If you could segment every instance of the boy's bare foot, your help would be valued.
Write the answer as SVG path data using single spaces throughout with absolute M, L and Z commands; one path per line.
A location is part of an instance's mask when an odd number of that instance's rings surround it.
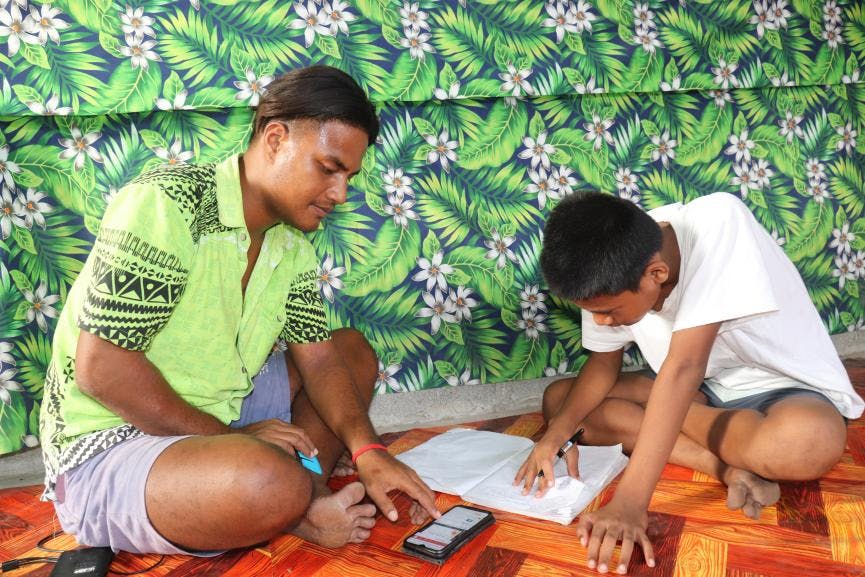
M 730 510 L 741 509 L 747 517 L 757 520 L 760 516 L 762 508 L 773 504 L 780 498 L 780 489 L 778 483 L 770 481 L 748 471 L 729 466 L 724 475 L 723 482 L 728 486 L 727 505 Z
M 366 493 L 361 483 L 355 482 L 346 486 L 336 493 L 314 496 L 305 516 L 290 532 L 302 538 L 328 548 L 336 548 L 348 543 L 360 543 L 367 539 L 375 522 L 376 507 L 371 504 L 358 504 Z
M 351 459 L 351 456 L 346 450 L 339 458 L 333 469 L 331 476 L 334 477 L 344 477 L 353 475 L 357 472 Z

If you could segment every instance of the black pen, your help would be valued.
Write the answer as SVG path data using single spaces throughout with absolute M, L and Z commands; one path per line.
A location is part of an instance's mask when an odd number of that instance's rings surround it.
M 577 430 L 575 434 L 558 450 L 556 455 L 558 459 L 563 458 L 566 452 L 570 450 L 578 441 L 584 432 L 584 428 L 581 428 Z M 542 470 L 538 472 L 537 477 L 544 477 L 544 472 Z

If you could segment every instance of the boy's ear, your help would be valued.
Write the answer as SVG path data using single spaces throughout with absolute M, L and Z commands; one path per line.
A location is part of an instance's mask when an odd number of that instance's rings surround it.
M 279 150 L 283 141 L 288 135 L 289 128 L 284 122 L 269 122 L 263 129 L 260 137 L 263 145 L 266 156 L 271 160 Z
M 670 275 L 670 271 L 669 267 L 660 257 L 657 253 L 651 260 L 644 270 L 644 276 L 648 277 L 654 282 L 660 285 L 666 282 Z

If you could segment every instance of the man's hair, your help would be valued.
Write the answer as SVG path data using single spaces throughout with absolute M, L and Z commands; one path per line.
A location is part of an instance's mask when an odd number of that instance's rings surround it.
M 632 202 L 595 191 L 567 196 L 552 211 L 544 229 L 544 238 L 540 261 L 543 275 L 552 293 L 572 301 L 619 294 L 624 291 L 636 291 L 646 267 L 654 254 L 660 250 L 662 242 L 660 227 L 650 216 Z
M 271 121 L 313 120 L 322 123 L 334 120 L 359 128 L 367 133 L 370 146 L 376 140 L 380 127 L 375 108 L 362 88 L 345 72 L 333 67 L 317 65 L 291 71 L 277 78 L 269 85 L 255 112 L 253 138 L 263 131 L 264 127 Z

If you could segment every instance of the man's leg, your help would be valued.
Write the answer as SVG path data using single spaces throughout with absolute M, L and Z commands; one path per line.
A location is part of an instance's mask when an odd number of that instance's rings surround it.
M 322 420 L 313 407 L 305 391 L 301 376 L 290 355 L 286 352 L 286 362 L 294 400 L 292 406 L 292 423 L 304 429 L 319 451 L 318 458 L 324 474 L 315 478 L 315 482 L 325 485 L 338 460 L 345 450 L 344 446 Z M 353 329 L 341 329 L 333 332 L 332 339 L 337 349 L 340 353 L 363 400 L 368 408 L 372 400 L 377 372 L 377 356 L 362 334 Z
M 622 443 L 624 451 L 630 455 L 634 447 L 642 422 L 653 380 L 641 373 L 623 373 L 605 401 L 587 416 L 584 424 L 586 431 L 583 438 L 588 445 L 608 445 Z M 772 504 L 781 496 L 778 485 L 741 468 L 730 466 L 708 449 L 685 434 L 680 433 L 669 458 L 669 462 L 697 470 L 723 482 L 728 486 L 727 506 L 732 509 L 740 509 L 751 518 L 759 518 L 761 508 Z M 553 382 L 545 391 L 543 403 L 544 418 L 548 421 L 561 406 L 568 391 L 569 379 Z M 692 407 L 700 406 L 705 397 L 698 392 Z

